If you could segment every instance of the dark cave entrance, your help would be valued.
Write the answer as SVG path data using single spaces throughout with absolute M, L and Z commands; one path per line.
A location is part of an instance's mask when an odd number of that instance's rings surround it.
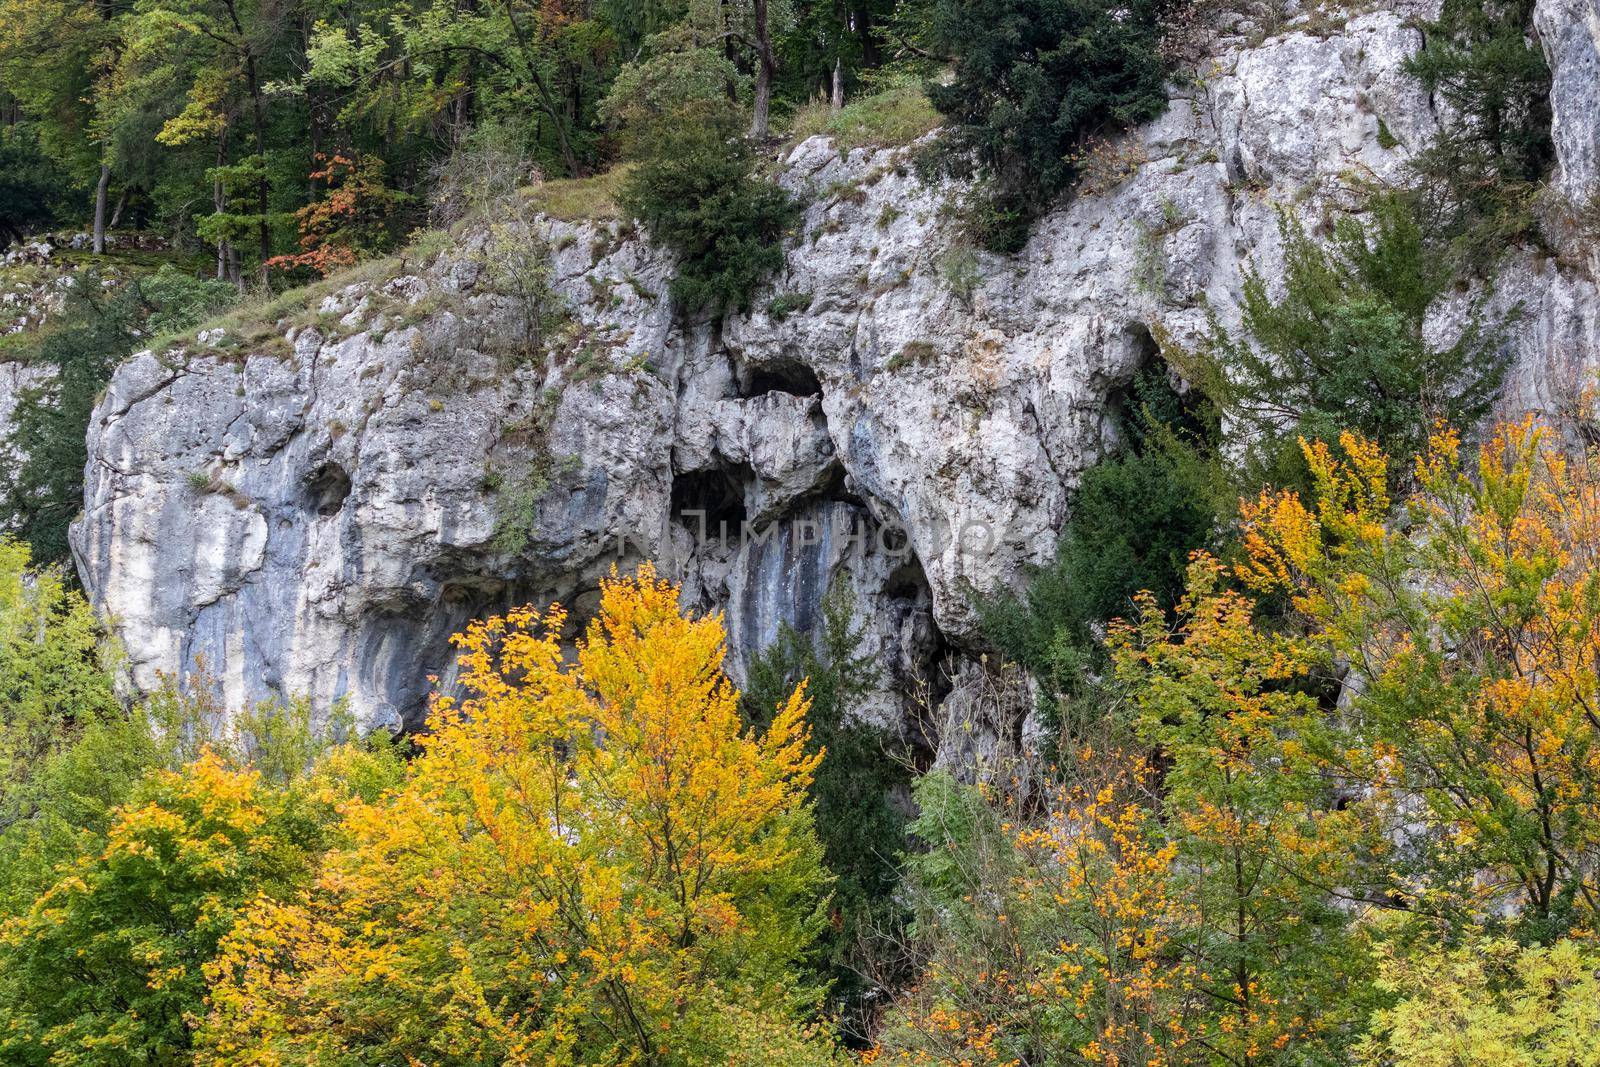
M 746 463 L 680 473 L 674 476 L 671 493 L 671 518 L 698 536 L 703 532 L 707 540 L 737 540 L 748 515 L 745 500 L 745 487 L 754 480 L 754 472 Z
M 352 489 L 351 477 L 340 464 L 330 461 L 323 464 L 306 480 L 305 495 L 307 506 L 321 516 L 330 516 L 339 512 Z
M 754 369 L 747 369 L 742 376 L 741 397 L 750 398 L 775 392 L 801 397 L 822 396 L 822 389 L 820 381 L 812 369 L 797 359 L 786 358 L 761 365 Z

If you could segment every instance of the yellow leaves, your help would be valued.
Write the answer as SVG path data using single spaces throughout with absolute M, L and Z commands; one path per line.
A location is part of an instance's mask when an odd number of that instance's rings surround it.
M 1348 697 L 1367 734 L 1330 748 L 1326 765 L 1365 783 L 1374 802 L 1425 815 L 1493 885 L 1513 886 L 1542 908 L 1561 892 L 1575 893 L 1585 910 L 1600 898 L 1600 719 L 1600 484 L 1600 456 L 1566 454 L 1554 436 L 1531 417 L 1497 427 L 1468 463 L 1458 431 L 1439 424 L 1414 464 L 1417 486 L 1401 524 L 1391 520 L 1381 454 L 1371 444 L 1345 434 L 1336 450 L 1320 443 L 1303 446 L 1314 484 L 1309 495 L 1269 494 L 1243 507 L 1246 560 L 1236 573 L 1253 591 L 1288 593 L 1319 651 L 1348 664 Z M 1183 648 L 1171 647 L 1146 626 L 1138 657 L 1125 644 L 1118 663 L 1136 665 L 1161 686 L 1149 699 L 1197 698 L 1201 682 L 1249 662 L 1238 655 L 1250 642 L 1230 633 L 1221 608 L 1203 619 L 1190 602 Z M 1231 737 L 1217 736 L 1216 756 L 1226 766 L 1237 742 L 1252 743 L 1254 715 L 1266 711 L 1243 685 L 1234 687 L 1228 718 L 1240 727 Z M 1299 661 L 1288 651 L 1285 664 L 1251 668 L 1259 677 L 1288 676 Z M 1300 759 L 1304 748 L 1281 750 Z
M 236 87 L 237 73 L 217 68 L 202 68 L 197 74 L 188 94 L 189 99 L 180 113 L 165 122 L 154 138 L 158 143 L 170 147 L 177 147 L 214 138 L 227 127 L 228 97 Z M 192 32 L 193 26 L 174 27 Z
M 521 609 L 473 623 L 458 637 L 461 698 L 435 697 L 421 749 L 402 788 L 374 803 L 354 801 L 345 810 L 346 847 L 329 854 L 316 892 L 290 910 L 260 908 L 240 930 L 220 977 L 233 1007 L 212 1015 L 218 1037 L 237 1047 L 335 1051 L 382 1031 L 389 1061 L 437 1059 L 416 1035 L 482 1061 L 513 1063 L 568 1059 L 574 1042 L 623 1042 L 616 1058 L 656 1056 L 656 1044 L 690 1003 L 737 992 L 754 1009 L 788 1012 L 792 1001 L 769 978 L 803 950 L 823 879 L 805 796 L 818 757 L 806 754 L 805 693 L 792 694 L 764 736 L 744 733 L 734 688 L 721 673 L 725 636 L 720 616 L 690 617 L 678 610 L 677 589 L 647 565 L 634 577 L 602 581 L 599 609 L 569 659 L 561 651 L 564 611 Z M 443 1003 L 403 991 L 453 990 Z M 256 1003 L 294 1005 L 293 1012 L 255 1010 Z
M 1478 936 L 1460 949 L 1415 952 L 1405 957 L 1389 949 L 1381 953 L 1380 987 L 1397 995 L 1393 1006 L 1378 1010 L 1371 1037 L 1357 1050 L 1361 1062 L 1395 1064 L 1401 1067 L 1489 1067 L 1504 1063 L 1531 1064 L 1546 1067 L 1597 1063 L 1594 1035 L 1600 1027 L 1600 963 L 1590 946 L 1568 938 L 1547 946 L 1520 947 L 1511 941 Z

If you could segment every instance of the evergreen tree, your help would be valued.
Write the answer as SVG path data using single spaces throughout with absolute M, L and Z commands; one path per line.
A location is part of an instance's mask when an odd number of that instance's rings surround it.
M 953 77 L 928 83 L 929 98 L 949 123 L 941 139 L 937 162 L 944 171 L 976 174 L 986 182 L 970 210 L 976 237 L 993 250 L 1011 253 L 1023 247 L 1032 218 L 1075 182 L 1083 156 L 1096 141 L 1160 114 L 1166 106 L 1165 69 L 1160 53 L 1162 0 L 935 0 L 930 35 L 939 53 L 953 58 Z

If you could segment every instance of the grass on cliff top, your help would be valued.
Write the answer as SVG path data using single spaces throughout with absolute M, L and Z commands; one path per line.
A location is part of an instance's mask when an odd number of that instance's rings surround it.
M 929 101 L 919 81 L 907 79 L 892 82 L 877 92 L 852 100 L 835 115 L 828 104 L 820 101 L 802 106 L 794 112 L 790 130 L 790 140 L 793 145 L 813 135 L 824 134 L 832 137 L 838 149 L 843 153 L 859 147 L 900 147 L 911 143 L 940 125 L 941 117 Z
M 330 295 L 356 283 L 376 286 L 407 273 L 423 269 L 448 250 L 454 238 L 443 230 L 414 232 L 411 243 L 394 253 L 360 262 L 323 279 L 279 292 L 258 289 L 246 292 L 236 305 L 194 328 L 154 338 L 149 347 L 159 354 L 181 345 L 192 346 L 200 333 L 221 328 L 228 335 L 205 349 L 212 354 L 262 347 L 283 349 L 288 347 L 279 335 L 280 327 L 309 324 L 317 320 L 316 308 Z M 601 174 L 581 179 L 549 181 L 522 190 L 536 210 L 562 221 L 610 220 L 622 217 L 615 197 L 631 166 L 626 164 Z M 468 223 L 458 223 L 456 230 L 464 229 Z
M 546 181 L 525 190 L 536 210 L 558 220 L 570 222 L 619 219 L 623 216 L 616 200 L 622 184 L 632 168 L 632 164 L 622 164 L 608 171 L 585 178 Z
M 257 289 L 246 291 L 235 305 L 191 329 L 152 338 L 148 348 L 159 355 L 181 345 L 192 346 L 200 333 L 221 328 L 227 331 L 227 336 L 205 350 L 213 354 L 249 344 L 286 350 L 287 344 L 278 334 L 278 327 L 287 318 L 305 318 L 328 296 L 350 285 L 364 282 L 380 284 L 403 273 L 406 251 L 361 262 L 320 280 L 279 292 Z

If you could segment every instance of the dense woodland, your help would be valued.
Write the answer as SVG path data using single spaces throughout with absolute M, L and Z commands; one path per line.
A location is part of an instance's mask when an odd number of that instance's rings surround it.
M 157 231 L 166 251 L 116 286 L 76 285 L 59 312 L 0 351 L 56 371 L 22 398 L 9 444 L 27 456 L 7 488 L 0 553 L 0 1063 L 21 1065 L 1000 1064 L 1574 1066 L 1600 1063 L 1600 472 L 1589 394 L 1549 420 L 1496 421 L 1507 325 L 1474 303 L 1455 337 L 1424 329 L 1429 306 L 1489 275 L 1508 246 L 1541 247 L 1564 209 L 1549 196 L 1548 76 L 1525 1 L 1446 0 L 1410 71 L 1449 110 L 1404 185 L 1363 189 L 1362 210 L 1312 230 L 1284 214 L 1282 278 L 1246 277 L 1241 321 L 1141 372 L 1119 408 L 1115 452 L 1084 474 L 1056 559 L 1017 590 L 973 590 L 992 661 L 1028 675 L 1047 744 L 960 777 L 934 770 L 906 736 L 863 723 L 852 711 L 877 675 L 845 602 L 829 596 L 817 634 L 787 633 L 758 656 L 743 694 L 723 676 L 723 621 L 683 612 L 675 588 L 647 566 L 609 583 L 570 656 L 559 605 L 481 620 L 459 635 L 461 695 L 435 697 L 420 735 L 358 737 L 336 707 L 223 708 L 197 689 L 130 700 L 117 684 L 118 654 L 66 569 L 65 526 L 79 507 L 88 409 L 116 361 L 153 335 L 178 338 L 221 311 L 408 246 L 440 246 L 453 226 L 490 226 L 489 269 L 529 296 L 528 337 L 550 316 L 530 210 L 602 196 L 679 256 L 673 297 L 682 315 L 737 312 L 781 261 L 795 202 L 771 178 L 776 146 L 814 131 L 851 143 L 903 144 L 925 177 L 955 176 L 963 241 L 1003 256 L 1073 187 L 1098 145 L 1159 111 L 1223 25 L 1272 29 L 1272 9 L 1217 0 L 948 0 L 595 4 L 0 0 L 0 226 L 18 238 L 62 228 Z

